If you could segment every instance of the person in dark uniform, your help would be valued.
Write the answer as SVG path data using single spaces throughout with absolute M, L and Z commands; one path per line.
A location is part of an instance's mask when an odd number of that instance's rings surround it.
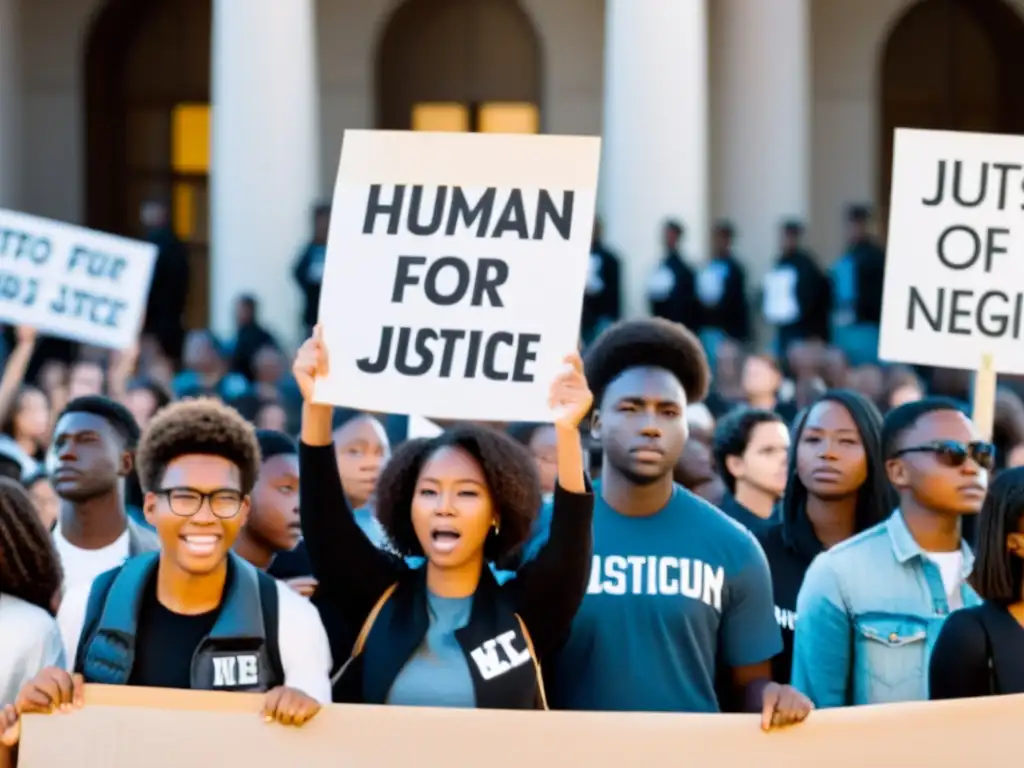
M 595 219 L 593 233 L 587 280 L 583 302 L 581 326 L 581 334 L 584 345 L 589 344 L 602 330 L 621 318 L 621 270 L 619 257 L 604 244 L 602 237 L 602 225 L 600 219 Z
M 648 282 L 647 295 L 650 313 L 654 316 L 680 323 L 695 332 L 699 329 L 700 312 L 696 292 L 696 278 L 695 271 L 684 259 L 680 251 L 680 246 L 684 233 L 682 225 L 676 221 L 668 221 L 664 227 L 664 240 L 665 254 Z
M 825 342 L 829 341 L 829 319 L 831 289 L 828 277 L 818 264 L 813 255 L 802 246 L 803 224 L 797 221 L 787 221 L 782 226 L 781 253 L 772 269 L 764 278 L 763 290 L 763 316 L 777 330 L 777 356 L 784 359 L 791 342 L 816 339 Z
M 713 250 L 711 258 L 698 274 L 696 281 L 696 293 L 700 306 L 700 339 L 708 355 L 710 365 L 714 370 L 717 348 L 722 338 L 727 337 L 744 344 L 750 340 L 750 319 L 746 291 L 746 270 L 737 258 L 733 248 L 735 230 L 731 222 L 721 221 L 716 224 L 713 233 Z
M 854 204 L 847 211 L 848 239 L 847 250 L 831 269 L 831 284 L 834 300 L 831 320 L 833 339 L 854 366 L 876 363 L 882 307 L 882 294 L 885 266 L 885 252 L 870 233 L 871 214 L 868 207 Z

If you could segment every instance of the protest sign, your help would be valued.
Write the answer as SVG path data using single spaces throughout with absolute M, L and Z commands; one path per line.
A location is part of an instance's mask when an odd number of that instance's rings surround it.
M 157 249 L 153 245 L 17 212 L 0 210 L 0 322 L 34 327 L 44 333 L 93 345 L 118 349 L 130 347 L 136 340 L 145 311 Z
M 259 695 L 86 686 L 86 705 L 75 713 L 25 716 L 20 757 L 22 768 L 67 764 L 71 754 L 75 768 L 180 768 L 187 765 L 237 765 L 249 768 L 278 768 L 282 766 L 367 768 L 414 765 L 424 768 L 510 768 L 584 765 L 590 768 L 652 767 L 683 762 L 697 768 L 719 768 L 755 764 L 761 768 L 862 768 L 866 766 L 1000 764 L 1017 750 L 1017 735 L 1024 696 L 843 708 L 813 712 L 806 723 L 766 734 L 760 730 L 760 715 L 686 715 L 647 713 L 589 713 L 329 705 L 301 729 L 264 723 L 258 715 L 263 699 Z
M 365 410 L 402 413 L 413 407 L 420 416 L 443 419 L 546 420 L 548 387 L 561 368 L 563 357 L 577 349 L 582 300 L 587 276 L 601 140 L 591 137 L 368 131 L 346 131 L 334 196 L 319 315 L 330 360 L 329 375 L 316 383 L 317 400 Z
M 408 419 L 408 426 L 407 439 L 415 439 L 422 438 L 431 439 L 440 436 L 444 431 L 439 425 L 427 419 L 417 416 L 410 415 Z
M 882 320 L 879 354 L 883 360 L 977 371 L 988 354 L 996 372 L 1024 374 L 1024 221 L 1020 220 L 1024 202 L 1024 137 L 906 129 L 896 129 Z

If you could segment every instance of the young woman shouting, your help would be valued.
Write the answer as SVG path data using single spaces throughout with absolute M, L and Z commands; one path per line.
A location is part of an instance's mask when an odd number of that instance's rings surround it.
M 367 539 L 347 507 L 331 442 L 331 407 L 312 403 L 313 381 L 327 372 L 326 350 L 317 329 L 298 352 L 293 371 L 305 399 L 300 460 L 300 514 L 315 576 L 350 630 L 362 629 L 335 693 L 336 699 L 379 704 L 520 709 L 547 708 L 538 663 L 564 639 L 585 593 L 592 548 L 593 498 L 586 483 L 578 424 L 590 410 L 592 399 L 578 354 L 566 358 L 572 367 L 552 384 L 550 402 L 556 413 L 558 479 L 550 538 L 544 550 L 512 579 L 499 587 L 487 564 L 512 553 L 526 540 L 541 501 L 537 474 L 527 450 L 505 434 L 484 427 L 460 426 L 434 439 L 409 441 L 397 449 L 378 482 L 377 514 L 397 554 L 382 551 Z M 425 557 L 425 565 L 411 569 L 402 557 Z

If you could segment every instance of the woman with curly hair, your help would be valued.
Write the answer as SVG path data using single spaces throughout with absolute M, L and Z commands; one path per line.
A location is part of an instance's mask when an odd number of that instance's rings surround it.
M 260 449 L 253 427 L 231 408 L 215 400 L 203 398 L 175 403 L 161 410 L 150 423 L 137 449 L 138 476 L 145 492 L 144 513 L 159 537 L 160 551 L 137 555 L 92 581 L 67 590 L 57 617 L 66 653 L 65 665 L 46 667 L 21 689 L 16 703 L 19 713 L 43 713 L 82 706 L 84 683 L 127 686 L 264 693 L 263 718 L 294 726 L 307 722 L 330 697 L 330 653 L 319 616 L 309 602 L 230 551 L 248 516 L 260 465 Z
M 514 552 L 526 541 L 541 502 L 537 473 L 528 451 L 507 435 L 489 427 L 458 426 L 436 438 L 409 440 L 396 451 L 377 482 L 377 515 L 396 553 L 381 551 L 366 538 L 347 507 L 331 442 L 331 407 L 312 402 L 314 378 L 327 374 L 326 351 L 318 328 L 298 353 L 293 370 L 305 399 L 302 428 L 300 514 L 315 576 L 349 629 L 361 628 L 348 663 L 338 673 L 334 699 L 377 704 L 520 709 L 547 708 L 538 664 L 565 638 L 585 591 L 590 559 L 593 500 L 585 479 L 579 424 L 593 401 L 577 354 L 566 359 L 573 367 L 552 383 L 550 403 L 559 412 L 556 420 L 558 476 L 550 541 L 536 558 L 500 587 L 487 565 Z M 425 557 L 422 567 L 410 567 L 402 557 Z
M 13 703 L 21 686 L 46 666 L 60 663 L 63 654 L 60 634 L 53 614 L 62 579 L 60 563 L 51 538 L 43 526 L 26 492 L 13 480 L 0 477 L 0 707 Z

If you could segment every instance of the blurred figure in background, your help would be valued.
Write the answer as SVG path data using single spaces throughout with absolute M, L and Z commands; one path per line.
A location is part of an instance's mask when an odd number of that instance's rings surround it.
M 699 272 L 696 279 L 696 292 L 700 307 L 699 331 L 701 341 L 713 371 L 719 345 L 723 338 L 730 338 L 741 343 L 747 343 L 750 339 L 750 323 L 746 284 L 746 270 L 734 252 L 735 228 L 731 222 L 719 221 L 712 231 L 712 256 Z
M 314 208 L 312 225 L 313 229 L 312 238 L 300 255 L 293 268 L 293 277 L 302 294 L 303 300 L 302 322 L 305 335 L 311 335 L 313 327 L 317 321 L 331 215 L 331 209 L 329 205 L 320 204 Z
M 140 211 L 140 220 L 145 233 L 145 239 L 156 246 L 158 250 L 151 283 L 159 289 L 150 290 L 143 327 L 143 335 L 151 338 L 168 358 L 177 362 L 181 357 L 185 323 L 185 314 L 190 278 L 190 267 L 187 249 L 171 227 L 169 207 L 164 203 L 159 201 L 148 201 L 143 204 Z M 82 394 L 101 394 L 95 392 Z
M 595 218 L 593 230 L 587 281 L 584 294 L 581 325 L 581 335 L 584 346 L 589 345 L 603 330 L 621 317 L 621 270 L 619 257 L 604 244 L 601 219 Z
M 507 433 L 528 449 L 537 469 L 540 482 L 540 490 L 545 501 L 549 501 L 554 491 L 557 478 L 557 466 L 555 446 L 555 429 L 553 424 L 543 423 L 518 423 L 510 426 Z
M 713 450 L 716 468 L 728 491 L 719 507 L 737 522 L 755 534 L 765 530 L 774 515 L 776 505 L 785 492 L 787 477 L 787 459 L 790 442 L 789 432 L 783 419 L 774 411 L 740 407 L 719 421 L 715 431 Z

